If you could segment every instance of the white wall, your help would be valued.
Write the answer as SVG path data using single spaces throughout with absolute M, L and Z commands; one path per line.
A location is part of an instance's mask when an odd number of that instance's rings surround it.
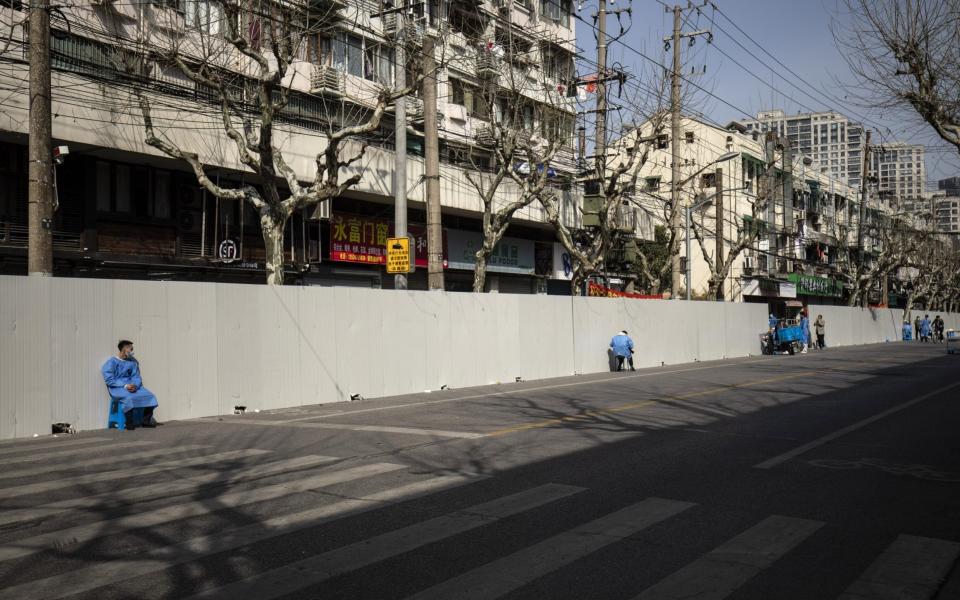
M 235 405 L 266 409 L 342 401 L 357 393 L 369 398 L 438 389 L 443 384 L 458 388 L 523 378 L 529 380 L 609 370 L 608 345 L 613 333 L 627 328 L 637 345 L 636 366 L 644 367 L 755 354 L 759 351 L 758 334 L 766 325 L 766 305 L 497 294 L 459 294 L 323 287 L 282 287 L 197 283 L 35 278 L 0 276 L 0 439 L 49 433 L 51 422 L 68 422 L 80 429 L 104 428 L 109 404 L 99 370 L 121 337 L 135 341 L 146 385 L 160 398 L 159 419 L 171 420 L 230 413 Z M 841 307 L 817 307 L 827 320 L 827 341 L 832 346 L 898 339 L 900 311 L 871 311 Z M 947 318 L 947 327 L 960 326 L 956 314 Z

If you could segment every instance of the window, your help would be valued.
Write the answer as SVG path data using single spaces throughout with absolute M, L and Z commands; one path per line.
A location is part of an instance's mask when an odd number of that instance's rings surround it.
M 364 40 L 365 44 L 364 53 L 364 78 L 371 81 L 375 81 L 384 85 L 391 85 L 393 78 L 394 50 L 384 45 L 372 42 L 368 40 Z
M 479 87 L 466 83 L 459 79 L 452 78 L 449 80 L 451 91 L 451 99 L 454 104 L 459 104 L 466 107 L 470 116 L 481 118 L 488 118 L 487 106 L 481 95 Z
M 569 27 L 571 12 L 571 4 L 570 0 L 541 0 L 540 5 L 540 14 L 541 18 L 548 19 L 564 27 Z
M 557 140 L 565 145 L 569 145 L 572 141 L 572 137 L 574 132 L 574 117 L 565 113 L 547 108 L 542 108 L 540 115 L 541 135 L 549 141 Z
M 183 0 L 181 4 L 181 8 L 185 18 L 185 22 L 188 27 L 194 28 L 209 34 L 217 34 L 226 28 L 222 26 L 224 15 L 221 3 L 214 0 Z
M 688 144 L 693 144 L 695 140 L 695 137 L 694 132 L 690 131 L 686 131 L 688 132 L 685 132 L 685 142 Z
M 651 192 L 655 192 L 659 190 L 660 185 L 661 181 L 661 177 L 646 177 L 645 181 L 646 183 L 645 190 Z
M 152 205 L 149 212 L 155 217 L 161 219 L 169 219 L 171 215 L 171 177 L 169 172 L 165 171 L 154 171 L 154 179 Z
M 114 171 L 114 190 L 115 210 L 118 212 L 131 212 L 130 191 L 130 168 L 125 165 L 116 165 Z
M 358 36 L 352 35 L 344 31 L 339 31 L 333 37 L 330 43 L 331 49 L 332 63 L 334 67 L 343 72 L 359 77 L 363 77 L 364 73 L 363 56 L 363 39 Z
M 573 79 L 573 70 L 572 57 L 570 53 L 552 44 L 542 42 L 541 47 L 542 63 L 545 76 L 551 80 L 563 82 Z

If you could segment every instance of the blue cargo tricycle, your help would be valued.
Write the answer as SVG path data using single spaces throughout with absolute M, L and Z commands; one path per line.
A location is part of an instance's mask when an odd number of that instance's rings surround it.
M 799 319 L 778 319 L 775 326 L 772 331 L 762 336 L 765 353 L 769 354 L 786 353 L 792 355 L 798 352 L 802 349 L 805 339 L 805 333 L 801 327 Z

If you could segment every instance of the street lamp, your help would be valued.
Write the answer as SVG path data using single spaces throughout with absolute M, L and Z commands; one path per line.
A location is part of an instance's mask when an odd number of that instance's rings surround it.
M 686 254 L 685 283 L 686 281 L 686 300 L 691 301 L 691 272 L 692 268 L 691 227 L 691 214 L 694 210 L 711 203 L 716 195 L 716 191 L 714 194 L 703 198 L 698 202 L 690 206 L 685 207 L 685 232 Z M 684 184 L 709 167 L 713 165 L 731 160 L 739 156 L 739 152 L 728 152 L 703 167 L 685 180 Z M 717 235 L 722 235 L 721 223 L 718 218 L 717 229 Z

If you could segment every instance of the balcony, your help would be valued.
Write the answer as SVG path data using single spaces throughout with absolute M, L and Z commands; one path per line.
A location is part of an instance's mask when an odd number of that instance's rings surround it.
M 410 19 L 405 19 L 395 13 L 383 16 L 383 28 L 384 36 L 392 40 L 398 40 L 402 37 L 404 44 L 409 48 L 421 48 L 423 44 L 424 32 L 424 27 L 422 23 L 416 20 Z
M 487 49 L 483 49 L 478 52 L 476 60 L 476 76 L 483 80 L 496 80 L 500 77 L 501 62 L 493 52 Z
M 496 145 L 496 136 L 493 127 L 489 125 L 481 125 L 476 128 L 475 139 L 479 145 L 486 147 L 492 147 Z

